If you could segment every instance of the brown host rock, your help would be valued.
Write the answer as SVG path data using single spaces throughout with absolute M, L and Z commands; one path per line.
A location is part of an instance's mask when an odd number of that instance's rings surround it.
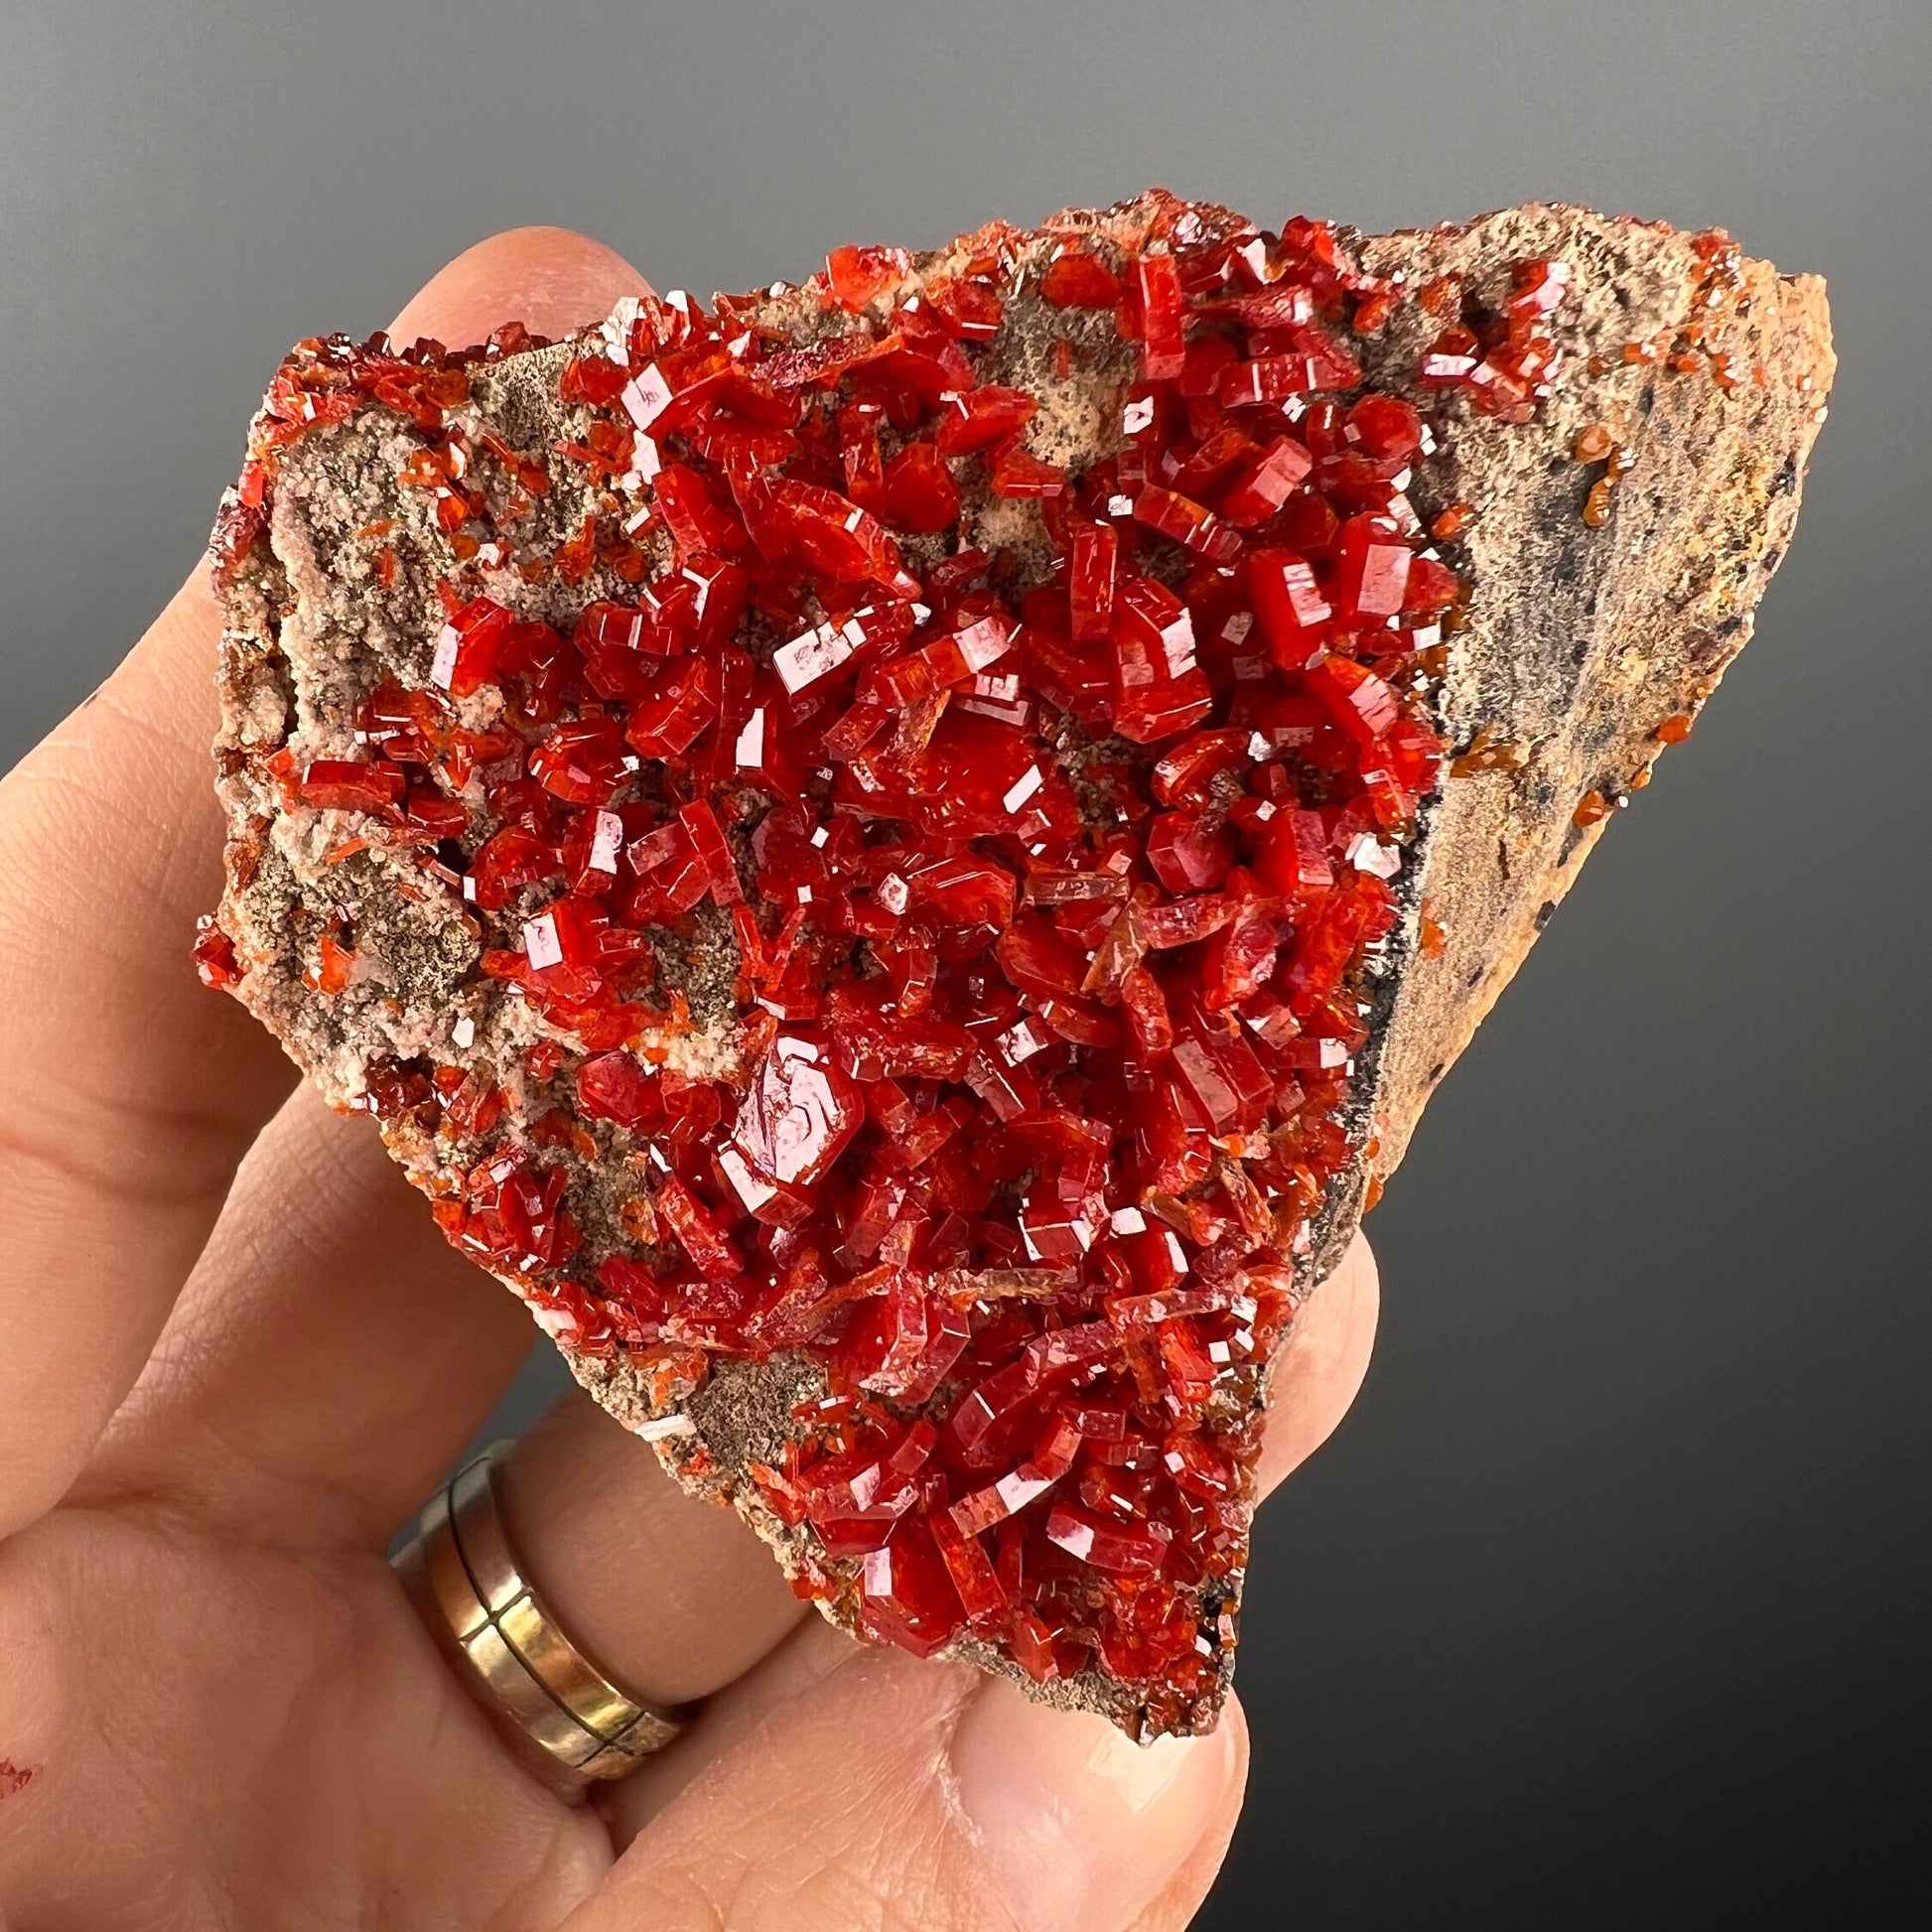
M 846 248 L 804 286 L 697 305 L 645 302 L 559 345 L 507 331 L 474 351 L 304 344 L 277 377 L 218 526 L 228 888 L 197 956 L 268 1025 L 335 1105 L 368 1110 L 451 1238 L 524 1297 L 587 1387 L 691 1488 L 736 1506 L 829 1617 L 866 1636 L 970 1659 L 1145 1735 L 1211 1725 L 1231 1674 L 1259 1412 L 1280 1336 L 1399 1159 L 1423 1104 L 1569 887 L 1596 834 L 1716 687 L 1787 543 L 1833 366 L 1822 287 L 1671 228 L 1543 206 L 1385 238 L 1294 222 L 1277 238 L 1222 209 L 1157 195 L 1022 232 L 996 224 L 931 255 Z

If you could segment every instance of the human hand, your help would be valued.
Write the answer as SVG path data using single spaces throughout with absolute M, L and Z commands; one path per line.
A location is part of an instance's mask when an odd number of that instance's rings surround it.
M 1002 1681 L 854 1644 L 799 1605 L 749 1529 L 678 1491 L 647 1449 L 573 1392 L 516 1449 L 504 1478 L 507 1528 L 558 1616 L 626 1688 L 667 1703 L 706 1702 L 687 1733 L 590 1805 L 480 1710 L 396 1584 L 384 1547 L 486 1416 L 531 1339 L 524 1311 L 444 1243 L 363 1120 L 332 1116 L 238 1006 L 204 993 L 187 964 L 194 916 L 215 900 L 221 828 L 210 785 L 216 610 L 199 570 L 107 683 L 0 783 L 0 1919 L 20 1932 L 148 1927 L 648 1928 L 660 1932 L 793 1932 L 897 1925 L 928 1932 L 1152 1932 L 1185 1925 L 1214 1877 L 1239 1808 L 1248 1750 L 1237 1704 L 1212 1736 L 1138 1748 L 1098 1720 L 1032 1707 Z M 394 333 L 466 343 L 511 316 L 561 336 L 643 284 L 627 263 L 584 238 L 542 228 L 496 236 L 452 263 L 405 308 Z M 1303 1311 L 1280 1359 L 1261 1481 L 1276 1482 L 1335 1427 L 1365 1372 L 1378 1305 L 1374 1267 L 1361 1241 Z

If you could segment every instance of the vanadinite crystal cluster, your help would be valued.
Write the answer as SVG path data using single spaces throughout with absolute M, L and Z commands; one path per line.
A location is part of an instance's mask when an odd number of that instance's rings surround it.
M 1444 779 L 1443 680 L 1469 596 L 1452 544 L 1482 504 L 1411 500 L 1438 405 L 1501 431 L 1529 423 L 1559 377 L 1563 260 L 1514 258 L 1486 291 L 1367 272 L 1316 222 L 1269 231 L 1159 194 L 1028 233 L 995 224 L 935 255 L 844 246 L 808 282 L 737 299 L 639 298 L 582 339 L 546 345 L 509 329 L 477 350 L 308 342 L 277 375 L 215 544 L 229 615 L 230 896 L 197 947 L 204 977 L 249 995 L 339 1100 L 375 1113 L 455 1245 L 516 1288 L 590 1380 L 616 1381 L 680 1475 L 728 1494 L 778 1543 L 799 1588 L 871 1638 L 1001 1661 L 1151 1733 L 1208 1723 L 1230 1668 L 1263 1393 L 1324 1224 L 1357 1211 L 1375 1129 L 1356 1089 L 1393 946 L 1440 951 L 1444 936 L 1407 875 L 1420 815 Z M 1364 377 L 1364 353 L 1401 311 L 1425 322 L 1399 390 Z

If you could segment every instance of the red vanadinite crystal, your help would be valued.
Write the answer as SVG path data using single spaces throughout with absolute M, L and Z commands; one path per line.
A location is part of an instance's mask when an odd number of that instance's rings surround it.
M 205 915 L 198 921 L 197 934 L 192 951 L 199 975 L 205 984 L 212 988 L 226 990 L 239 984 L 242 973 L 232 939 L 215 924 L 211 916 Z
M 446 417 L 469 393 L 465 358 L 310 343 L 276 380 L 223 540 L 247 541 L 288 443 L 372 404 L 404 416 L 422 441 L 403 481 L 430 493 L 453 554 L 415 690 L 384 684 L 357 713 L 354 756 L 268 760 L 288 808 L 345 815 L 342 836 L 417 848 L 427 890 L 458 891 L 484 933 L 483 972 L 551 1035 L 527 1051 L 527 1132 L 479 1068 L 370 1069 L 370 1106 L 439 1131 L 458 1179 L 437 1217 L 457 1245 L 514 1281 L 579 1347 L 629 1350 L 675 1400 L 716 1356 L 811 1351 L 831 1382 L 782 1461 L 754 1471 L 772 1509 L 813 1538 L 804 1582 L 873 1635 L 925 1654 L 975 1632 L 1042 1682 L 1095 1668 L 1131 1684 L 1157 1727 L 1176 1723 L 1219 1683 L 1246 1547 L 1255 1391 L 1292 1312 L 1292 1283 L 1326 1188 L 1360 1153 L 1338 1122 L 1370 1021 L 1370 962 L 1402 917 L 1394 880 L 1443 760 L 1431 724 L 1441 619 L 1463 595 L 1405 492 L 1431 432 L 1409 400 L 1363 387 L 1358 356 L 1404 296 L 1351 270 L 1328 229 L 1297 219 L 1278 238 L 1158 199 L 1138 248 L 1111 232 L 981 233 L 923 279 L 899 250 L 841 247 L 810 286 L 824 332 L 803 347 L 750 325 L 753 298 L 641 300 L 567 365 L 562 392 L 579 416 L 559 459 L 591 470 L 615 506 L 532 553 L 490 503 L 527 504 L 548 485 L 539 455 L 468 442 Z M 1563 264 L 1527 262 L 1476 332 L 1442 298 L 1419 380 L 1520 421 L 1554 381 Z M 1064 314 L 1057 375 L 1093 366 L 1095 331 L 1117 331 L 1117 447 L 1081 472 L 1033 443 L 1040 407 L 1002 345 L 1036 297 Z M 698 1076 L 671 1049 L 695 1025 L 660 954 L 703 929 L 735 945 L 736 1040 Z M 586 591 L 569 631 L 523 618 L 461 559 L 481 551 Z M 605 1213 L 593 1263 L 556 1149 L 633 1173 L 617 1253 Z M 1006 529 L 1025 519 L 1050 569 L 945 540 L 993 500 Z M 322 997 L 371 997 L 333 931 L 310 942 Z M 241 977 L 232 943 L 208 926 L 196 957 L 210 985 Z M 1432 527 L 1447 540 L 1475 512 L 1455 503 Z

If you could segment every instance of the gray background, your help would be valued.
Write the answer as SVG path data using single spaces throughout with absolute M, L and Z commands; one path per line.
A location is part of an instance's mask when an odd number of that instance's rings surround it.
M 1383 1341 L 1363 1399 L 1337 1440 L 1266 1512 L 1241 1681 L 1257 1739 L 1251 1809 L 1205 1924 L 1567 1926 L 1760 1922 L 1830 1890 L 1835 1922 L 1872 1923 L 1908 1895 L 1925 1801 L 1932 1404 L 1927 1398 L 1925 887 L 1927 393 L 1932 13 L 1924 0 L 1808 5 L 1720 0 L 1476 0 L 1432 4 L 786 6 L 111 4 L 0 4 L 0 756 L 14 758 L 107 669 L 191 563 L 264 378 L 295 337 L 379 326 L 436 264 L 495 226 L 550 220 L 600 233 L 659 281 L 710 290 L 802 273 L 843 239 L 933 241 L 995 213 L 1022 219 L 1161 182 L 1278 221 L 1299 209 L 1380 227 L 1461 215 L 1534 196 L 1730 227 L 1754 253 L 1830 276 L 1844 367 L 1795 549 L 1725 695 L 1623 819 L 1433 1112 L 1373 1227 L 1387 1286 Z

